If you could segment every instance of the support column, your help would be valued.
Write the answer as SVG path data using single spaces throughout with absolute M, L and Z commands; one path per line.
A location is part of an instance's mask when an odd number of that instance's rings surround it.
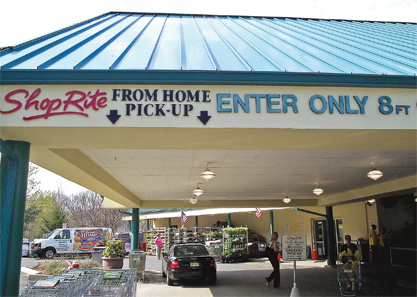
M 228 227 L 231 227 L 231 215 L 229 212 L 228 217 Z
M 171 218 L 169 218 L 168 221 L 168 227 L 170 230 L 171 226 Z
M 134 208 L 133 210 L 132 208 L 132 236 L 131 249 L 138 249 L 139 235 L 139 210 L 138 208 Z
M 328 254 L 328 265 L 332 266 L 336 265 L 336 243 L 334 226 L 333 211 L 332 206 L 326 206 L 326 214 L 327 232 L 328 244 L 327 242 Z
M 30 143 L 19 141 L 4 141 L 0 139 L 1 162 L 0 167 L 0 215 L 1 219 L 0 240 L 0 296 L 18 296 L 19 292 L 22 241 L 23 235 L 24 217 L 29 163 Z
M 271 236 L 274 231 L 274 219 L 273 210 L 270 210 L 270 230 Z
M 195 219 L 195 228 L 198 228 L 198 216 L 196 216 Z

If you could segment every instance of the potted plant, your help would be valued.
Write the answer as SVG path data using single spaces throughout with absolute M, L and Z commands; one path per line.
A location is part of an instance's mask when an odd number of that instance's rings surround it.
M 106 247 L 104 250 L 102 255 L 102 259 L 103 269 L 119 269 L 123 268 L 123 261 L 125 254 L 122 242 L 119 240 L 116 240 L 112 241 L 107 241 L 106 243 Z

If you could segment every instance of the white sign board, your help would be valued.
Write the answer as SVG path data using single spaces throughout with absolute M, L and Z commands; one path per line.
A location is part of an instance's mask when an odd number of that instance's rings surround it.
M 283 260 L 295 261 L 296 260 L 306 260 L 307 258 L 306 254 L 307 246 L 307 236 L 305 235 L 282 235 L 281 237 L 282 249 L 282 256 Z

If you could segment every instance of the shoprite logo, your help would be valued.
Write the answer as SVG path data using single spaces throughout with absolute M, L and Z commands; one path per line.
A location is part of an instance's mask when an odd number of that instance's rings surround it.
M 76 90 L 68 91 L 63 99 L 59 98 L 49 99 L 51 98 L 42 98 L 41 93 L 41 89 L 38 88 L 31 93 L 28 90 L 22 89 L 15 90 L 10 92 L 5 96 L 4 100 L 11 105 L 9 109 L 0 110 L 0 114 L 7 114 L 16 112 L 22 109 L 33 113 L 33 115 L 23 117 L 23 120 L 27 121 L 41 118 L 46 119 L 52 116 L 67 115 L 79 115 L 87 117 L 89 116 L 87 111 L 92 110 L 96 111 L 107 106 L 107 92 L 102 92 L 98 89 L 94 92 L 85 92 Z

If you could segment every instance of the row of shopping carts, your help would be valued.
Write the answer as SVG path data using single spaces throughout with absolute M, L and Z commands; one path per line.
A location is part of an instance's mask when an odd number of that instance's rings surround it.
M 76 297 L 82 297 L 86 296 L 101 297 L 107 296 L 118 297 L 132 297 L 136 296 L 137 269 L 123 269 L 117 270 L 113 269 L 111 270 L 70 270 L 45 279 L 29 282 L 25 289 L 21 291 L 19 296 L 26 297 L 63 297 L 67 296 Z

